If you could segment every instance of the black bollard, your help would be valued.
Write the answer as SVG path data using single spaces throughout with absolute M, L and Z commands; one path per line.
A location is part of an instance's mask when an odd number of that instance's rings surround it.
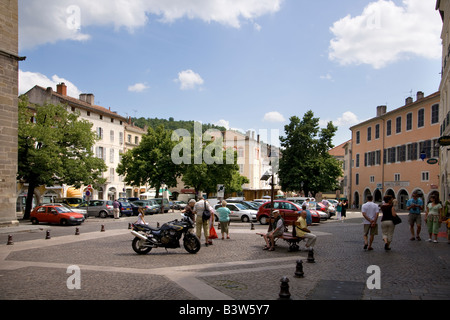
M 253 222 L 251 222 L 251 230 L 255 230 Z
M 160 228 L 160 225 L 158 221 L 157 224 L 157 228 Z
M 299 278 L 303 278 L 304 277 L 303 266 L 303 262 L 302 260 L 298 260 L 296 264 L 296 266 L 295 277 Z
M 101 232 L 105 232 L 105 226 L 103 225 L 101 225 Z
M 12 235 L 8 235 L 8 238 L 7 245 L 13 245 L 14 243 L 13 242 Z
M 128 224 L 128 229 L 133 229 L 131 227 L 131 223 Z
M 314 251 L 313 250 L 309 250 L 308 255 L 307 262 L 310 263 L 315 263 L 314 255 Z
M 75 235 L 79 235 L 80 234 L 78 226 L 77 228 L 76 226 Z
M 47 230 L 46 233 L 46 237 L 45 238 L 46 240 L 51 239 L 50 232 L 50 230 Z
M 279 281 L 281 281 L 279 297 L 278 300 L 291 300 L 291 295 L 289 291 L 289 279 L 285 276 Z

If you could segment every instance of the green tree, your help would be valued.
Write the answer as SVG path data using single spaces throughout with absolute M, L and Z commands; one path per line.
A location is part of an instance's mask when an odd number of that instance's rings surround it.
M 290 117 L 290 123 L 285 126 L 285 137 L 280 137 L 282 152 L 282 156 L 279 161 L 279 172 L 280 184 L 283 190 L 297 192 L 303 190 L 307 195 L 310 190 L 313 194 L 325 190 L 334 190 L 339 187 L 338 180 L 342 173 L 341 164 L 338 160 L 332 157 L 327 151 L 333 147 L 332 140 L 338 128 L 329 122 L 326 128 L 319 129 L 319 118 L 315 118 L 313 111 L 307 111 L 302 120 L 296 116 Z
M 139 145 L 122 155 L 122 160 L 116 170 L 118 174 L 125 176 L 125 180 L 128 185 L 138 186 L 147 184 L 156 189 L 157 198 L 162 184 L 166 184 L 169 188 L 177 186 L 177 178 L 182 175 L 183 166 L 176 164 L 172 161 L 171 154 L 175 144 L 171 139 L 172 132 L 160 125 L 156 129 L 148 128 L 148 132 L 143 136 Z
M 41 185 L 51 186 L 65 184 L 77 187 L 88 184 L 99 185 L 106 181 L 102 177 L 102 172 L 106 171 L 107 167 L 102 159 L 95 158 L 92 150 L 97 138 L 95 132 L 92 131 L 92 124 L 85 120 L 79 119 L 79 114 L 68 112 L 64 106 L 60 105 L 46 104 L 42 106 L 36 105 L 29 109 L 27 96 L 21 96 L 19 100 L 19 114 L 18 121 L 19 125 L 18 140 L 18 180 L 29 184 L 24 219 L 28 219 L 31 211 L 32 201 L 35 188 Z

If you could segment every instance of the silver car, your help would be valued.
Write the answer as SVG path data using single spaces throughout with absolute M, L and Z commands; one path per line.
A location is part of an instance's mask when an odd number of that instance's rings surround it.
M 156 214 L 160 212 L 160 206 L 156 201 L 150 200 L 138 200 L 136 201 L 132 201 L 131 203 L 139 207 L 145 208 L 145 214 L 147 214 L 151 215 Z
M 92 216 L 104 218 L 114 215 L 113 210 L 113 201 L 109 200 L 92 200 L 88 202 L 84 202 L 78 206 L 78 208 L 82 208 L 87 210 L 88 216 Z
M 248 222 L 252 221 L 256 222 L 256 216 L 258 211 L 257 210 L 249 209 L 242 204 L 240 203 L 227 203 L 226 207 L 231 211 L 230 218 L 230 220 L 239 220 L 243 222 Z M 215 210 L 216 210 L 222 206 L 218 204 L 218 205 L 215 206 Z M 218 221 L 218 216 L 216 212 L 215 217 L 216 221 Z

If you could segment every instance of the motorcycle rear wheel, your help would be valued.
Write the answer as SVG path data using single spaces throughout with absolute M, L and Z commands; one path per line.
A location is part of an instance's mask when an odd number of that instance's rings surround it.
M 197 236 L 192 234 L 189 234 L 184 237 L 184 242 L 183 240 L 185 250 L 190 253 L 193 254 L 197 253 L 200 250 L 201 246 L 200 240 L 199 240 Z
M 138 254 L 146 254 L 150 252 L 152 248 L 153 247 L 144 246 L 144 245 L 146 241 L 141 239 L 137 237 L 135 237 L 132 242 L 132 247 L 134 251 Z

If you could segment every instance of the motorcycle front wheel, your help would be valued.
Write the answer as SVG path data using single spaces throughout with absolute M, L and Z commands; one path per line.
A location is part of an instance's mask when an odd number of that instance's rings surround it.
M 138 254 L 146 254 L 150 252 L 152 248 L 153 247 L 144 246 L 146 242 L 146 241 L 141 239 L 137 237 L 135 237 L 132 242 L 132 247 L 134 251 Z
M 193 254 L 197 253 L 200 249 L 201 245 L 200 241 L 196 235 L 190 234 L 186 234 L 184 238 L 184 247 L 186 251 L 192 254 Z

